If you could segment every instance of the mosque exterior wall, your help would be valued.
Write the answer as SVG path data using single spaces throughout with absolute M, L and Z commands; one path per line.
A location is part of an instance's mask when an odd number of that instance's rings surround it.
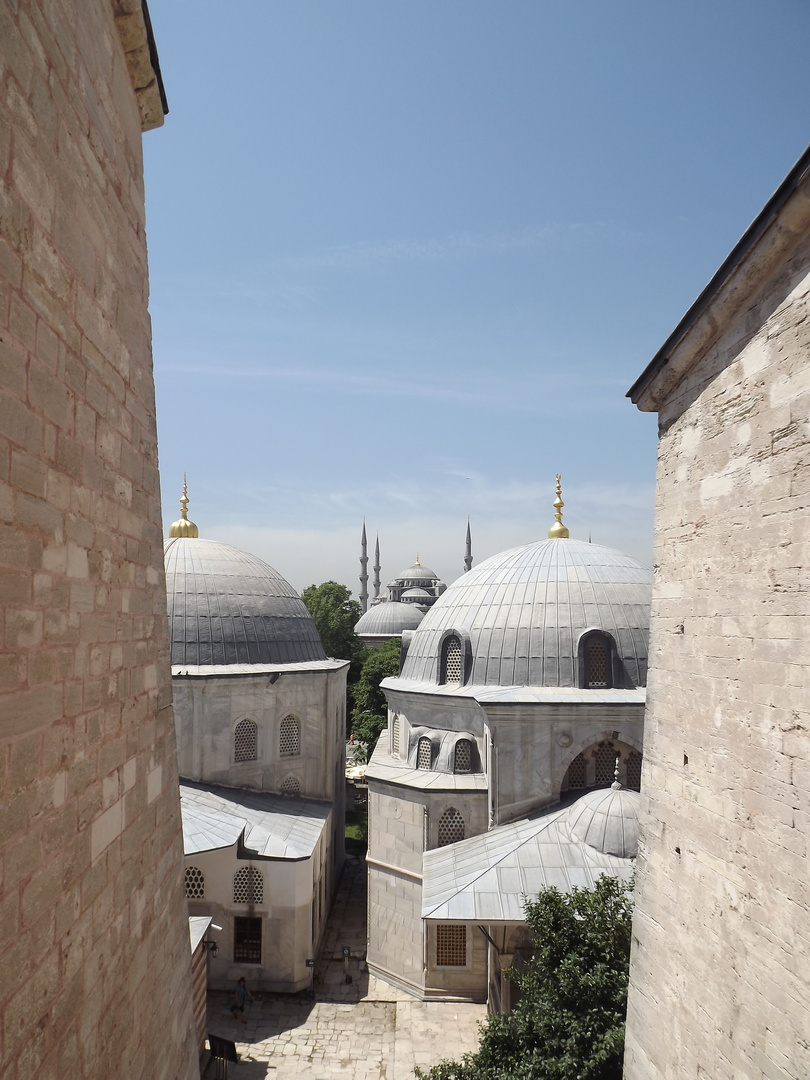
M 654 560 L 659 569 L 654 589 L 641 836 L 629 997 L 625 1075 L 629 1080 L 705 1076 L 721 1080 L 810 1076 L 808 989 L 810 923 L 807 866 L 810 812 L 810 687 L 807 567 L 810 562 L 810 317 L 810 184 L 804 174 L 780 207 L 765 219 L 761 236 L 739 252 L 738 261 L 639 397 L 641 408 L 659 411 L 660 429 Z
M 173 1080 L 199 1076 L 191 997 L 191 956 L 182 880 L 182 844 L 167 640 L 144 220 L 141 131 L 163 122 L 140 4 L 90 0 L 53 6 L 23 0 L 0 6 L 0 373 L 0 590 L 3 600 L 3 652 L 0 658 L 0 782 L 2 883 L 0 887 L 0 1070 L 5 1080 L 127 1077 Z

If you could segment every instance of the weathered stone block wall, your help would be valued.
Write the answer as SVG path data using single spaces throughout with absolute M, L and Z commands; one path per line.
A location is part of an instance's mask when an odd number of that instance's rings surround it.
M 199 1075 L 191 1009 L 190 948 L 182 885 L 182 855 L 167 643 L 144 226 L 140 110 L 115 17 L 120 15 L 133 35 L 129 50 L 137 61 L 140 4 L 95 0 L 24 0 L 0 5 L 0 599 L 0 1018 L 0 1073 L 6 1080 L 131 1077 L 178 1079 Z
M 656 563 L 642 795 L 646 803 L 638 869 L 625 1076 L 630 1080 L 705 1076 L 719 1080 L 810 1076 L 808 986 L 810 927 L 807 863 L 810 828 L 810 708 L 808 578 L 810 559 L 810 318 L 810 243 L 805 241 L 770 274 L 659 405 L 661 422 L 654 559 Z

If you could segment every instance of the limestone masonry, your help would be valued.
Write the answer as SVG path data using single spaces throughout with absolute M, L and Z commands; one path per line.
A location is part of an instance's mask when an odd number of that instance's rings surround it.
M 3 644 L 0 660 L 0 1071 L 5 1080 L 110 1080 L 115 1077 L 175 1080 L 199 1076 L 192 1024 L 189 934 L 183 892 L 179 802 L 167 637 L 148 297 L 141 142 L 142 131 L 163 122 L 159 78 L 140 0 L 25 0 L 0 5 L 0 586 Z

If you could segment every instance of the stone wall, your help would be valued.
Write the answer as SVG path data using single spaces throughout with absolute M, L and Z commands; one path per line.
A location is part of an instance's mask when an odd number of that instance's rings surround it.
M 104 0 L 24 0 L 0 5 L 0 596 L 2 600 L 0 671 L 0 1072 L 5 1080 L 132 1077 L 173 1079 L 198 1076 L 190 997 L 190 946 L 182 884 L 182 852 L 167 643 L 144 221 L 141 132 L 155 123 L 156 80 L 139 3 Z
M 810 817 L 810 689 L 807 565 L 810 561 L 810 318 L 810 203 L 805 180 L 727 279 L 641 396 L 642 407 L 658 409 L 661 421 L 654 558 L 656 564 L 642 794 L 644 809 L 638 870 L 625 1071 L 628 1080 L 697 1077 L 725 1080 L 810 1076 L 808 989 L 810 926 L 807 864 Z

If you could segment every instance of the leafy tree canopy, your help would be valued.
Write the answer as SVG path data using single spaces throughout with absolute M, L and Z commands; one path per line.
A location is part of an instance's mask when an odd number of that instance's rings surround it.
M 387 701 L 379 685 L 383 679 L 398 674 L 401 638 L 393 638 L 368 652 L 353 693 L 354 707 L 351 716 L 351 730 L 355 739 L 370 748 L 374 746 L 387 723 Z
M 600 878 L 593 890 L 576 889 L 568 895 L 550 888 L 526 907 L 526 919 L 533 936 L 533 957 L 510 972 L 523 994 L 513 1012 L 491 1015 L 482 1026 L 478 1052 L 465 1055 L 461 1062 L 444 1061 L 427 1072 L 415 1071 L 420 1080 L 621 1080 L 630 949 L 632 905 L 629 887 L 606 875 Z
M 359 675 L 365 650 L 360 640 L 353 630 L 361 615 L 360 603 L 351 599 L 351 590 L 335 581 L 327 581 L 318 586 L 310 585 L 302 592 L 302 598 L 316 625 L 327 656 L 352 661 L 348 680 L 353 683 Z

